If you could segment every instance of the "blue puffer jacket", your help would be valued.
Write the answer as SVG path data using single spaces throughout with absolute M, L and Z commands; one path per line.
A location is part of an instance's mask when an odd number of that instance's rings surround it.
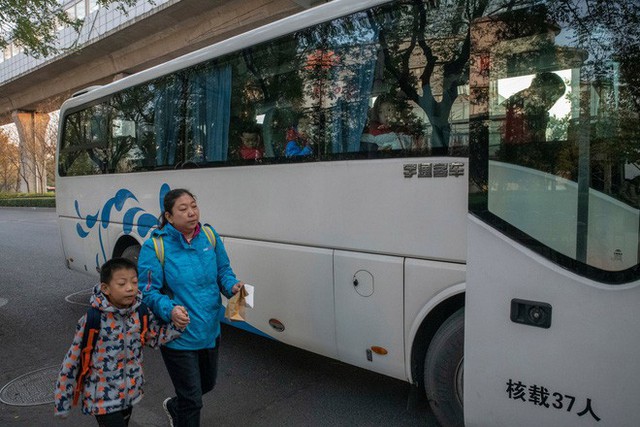
M 215 347 L 216 338 L 220 335 L 220 319 L 224 309 L 221 303 L 221 292 L 230 299 L 232 295 L 232 288 L 238 281 L 232 269 L 222 241 L 215 230 L 216 244 L 214 249 L 201 228 L 189 244 L 179 231 L 168 223 L 162 229 L 153 231 L 153 236 L 161 236 L 164 244 L 164 275 L 168 286 L 173 294 L 172 298 L 159 292 L 163 285 L 163 268 L 154 249 L 153 239 L 149 239 L 143 244 L 138 261 L 140 287 L 143 293 L 143 301 L 157 315 L 169 323 L 174 305 L 183 305 L 187 310 L 191 321 L 181 337 L 169 343 L 167 347 L 180 350 L 196 350 Z

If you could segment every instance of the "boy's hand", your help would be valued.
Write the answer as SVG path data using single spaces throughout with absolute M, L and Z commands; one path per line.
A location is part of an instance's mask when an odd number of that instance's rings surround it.
M 171 319 L 175 326 L 183 330 L 188 325 L 190 320 L 187 310 L 182 306 L 174 306 L 171 313 Z

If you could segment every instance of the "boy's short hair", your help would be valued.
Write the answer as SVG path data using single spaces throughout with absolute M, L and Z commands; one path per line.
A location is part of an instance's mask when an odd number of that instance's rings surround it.
M 117 257 L 111 259 L 104 263 L 100 269 L 100 279 L 101 283 L 108 283 L 111 281 L 113 273 L 118 270 L 125 269 L 134 270 L 138 275 L 137 265 L 129 259 L 121 257 Z

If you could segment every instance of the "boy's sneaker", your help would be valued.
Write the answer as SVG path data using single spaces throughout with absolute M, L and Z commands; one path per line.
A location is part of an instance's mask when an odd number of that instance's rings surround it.
M 169 408 L 169 401 L 173 398 L 166 398 L 163 402 L 162 404 L 165 412 L 169 420 L 169 425 L 170 427 L 174 427 L 174 418 Z

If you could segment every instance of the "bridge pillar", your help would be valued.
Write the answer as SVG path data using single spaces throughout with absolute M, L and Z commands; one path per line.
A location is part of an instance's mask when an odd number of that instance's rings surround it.
M 31 111 L 24 111 L 18 110 L 12 112 L 13 121 L 17 128 L 19 139 L 20 161 L 20 192 L 33 193 L 40 193 L 46 191 L 47 178 L 46 167 L 46 133 L 49 120 L 49 115 L 45 113 L 39 113 Z

